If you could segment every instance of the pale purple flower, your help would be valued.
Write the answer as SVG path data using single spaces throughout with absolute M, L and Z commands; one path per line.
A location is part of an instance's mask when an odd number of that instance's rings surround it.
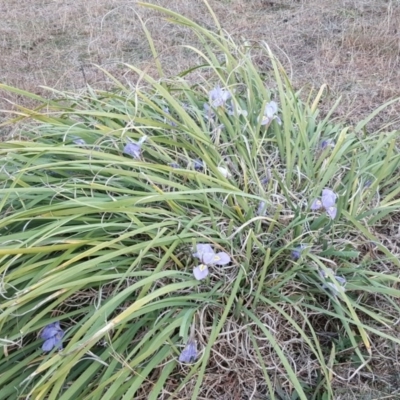
M 55 347 L 62 350 L 62 339 L 64 335 L 64 331 L 62 330 L 58 321 L 56 322 L 48 324 L 41 333 L 41 338 L 45 340 L 42 346 L 42 350 L 46 352 L 51 351 Z
M 131 141 L 127 144 L 125 146 L 122 152 L 136 159 L 139 159 L 141 156 L 141 147 L 143 143 L 147 140 L 147 136 L 142 136 L 139 141 L 135 143 Z
M 219 85 L 212 89 L 209 93 L 210 103 L 212 107 L 216 108 L 224 106 L 227 100 L 228 100 L 232 97 L 231 96 L 230 92 L 226 89 L 221 88 Z
M 185 347 L 181 353 L 179 357 L 179 361 L 183 363 L 191 363 L 195 361 L 198 356 L 197 348 L 195 340 L 191 339 L 189 339 Z
M 141 156 L 141 147 L 139 144 L 135 143 L 130 143 L 126 144 L 122 152 L 136 159 L 139 159 Z
M 278 110 L 278 106 L 276 102 L 272 101 L 268 103 L 267 103 L 265 107 L 261 122 L 261 125 L 269 125 L 274 119 L 277 120 L 278 124 L 282 124 L 280 118 L 276 115 Z
M 200 264 L 200 265 L 194 268 L 193 270 L 193 274 L 196 280 L 200 280 L 199 281 L 204 279 L 208 276 L 209 272 L 208 267 L 206 264 Z
M 194 257 L 199 258 L 201 262 L 207 265 L 224 265 L 228 264 L 231 260 L 229 255 L 225 252 L 221 252 L 215 253 L 210 244 L 196 244 L 196 252 L 192 254 Z
M 327 188 L 328 189 L 323 189 L 322 194 L 321 201 L 324 208 L 327 209 L 334 206 L 336 202 L 337 196 L 331 189 Z
M 337 195 L 331 189 L 327 188 L 323 190 L 321 199 L 315 199 L 312 203 L 310 209 L 314 211 L 318 210 L 322 208 L 326 210 L 328 216 L 332 219 L 336 218 L 337 213 L 337 209 L 336 205 Z
M 196 249 L 197 251 L 192 255 L 200 260 L 202 264 L 201 264 L 194 268 L 193 272 L 194 276 L 197 280 L 201 280 L 205 278 L 209 273 L 208 266 L 213 266 L 218 265 L 220 266 L 228 264 L 232 261 L 230 257 L 226 252 L 221 252 L 215 253 L 210 244 L 197 244 Z

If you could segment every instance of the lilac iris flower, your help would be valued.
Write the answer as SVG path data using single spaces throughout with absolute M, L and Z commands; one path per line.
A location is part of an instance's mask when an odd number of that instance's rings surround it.
M 323 189 L 321 199 L 315 199 L 312 203 L 310 207 L 311 210 L 314 211 L 322 209 L 325 209 L 328 216 L 332 219 L 336 218 L 337 213 L 337 209 L 336 205 L 337 195 L 331 189 L 327 188 Z
M 147 136 L 143 136 L 137 143 L 131 142 L 125 145 L 124 150 L 123 148 L 123 153 L 129 155 L 134 158 L 136 159 L 140 159 L 141 155 L 141 147 L 147 138 Z
M 232 261 L 230 257 L 226 252 L 221 252 L 215 253 L 210 244 L 197 244 L 196 249 L 197 251 L 192 255 L 201 261 L 201 264 L 194 268 L 193 272 L 194 276 L 197 280 L 201 280 L 205 279 L 208 275 L 209 271 L 208 267 L 218 265 L 220 266 L 228 264 Z
M 272 101 L 268 103 L 267 103 L 265 107 L 261 122 L 261 125 L 266 126 L 264 125 L 269 125 L 274 119 L 279 123 L 277 124 L 281 124 L 280 118 L 276 115 L 278 110 L 278 106 L 276 102 Z
M 181 353 L 179 357 L 179 361 L 183 363 L 191 363 L 195 361 L 198 356 L 197 348 L 195 340 L 191 339 L 189 339 L 186 346 L 185 347 Z
M 202 262 L 207 265 L 220 265 L 220 266 L 228 264 L 231 260 L 229 255 L 228 254 L 224 252 L 220 252 L 216 253 L 212 252 L 214 253 L 207 253 L 203 254 L 202 258 Z
M 141 146 L 136 143 L 129 143 L 124 147 L 123 152 L 126 154 L 136 159 L 139 159 L 141 156 Z
M 225 105 L 226 101 L 230 99 L 232 97 L 231 96 L 230 92 L 226 89 L 221 88 L 219 85 L 212 89 L 209 93 L 210 103 L 213 108 L 223 107 Z
M 62 330 L 58 321 L 51 323 L 44 328 L 41 334 L 41 338 L 45 340 L 42 346 L 42 350 L 45 352 L 49 352 L 54 348 L 62 349 L 62 339 L 64 335 L 64 331 Z
M 323 189 L 322 194 L 321 201 L 324 208 L 327 209 L 331 207 L 335 206 L 337 195 L 330 189 Z

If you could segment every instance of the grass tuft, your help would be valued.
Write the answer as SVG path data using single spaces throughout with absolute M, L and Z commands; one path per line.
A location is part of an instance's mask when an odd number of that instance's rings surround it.
M 16 119 L 27 118 L 31 123 L 18 139 L 0 143 L 0 216 L 1 328 L 3 351 L 0 357 L 1 398 L 70 399 L 100 399 L 223 398 L 316 399 L 340 398 L 367 381 L 371 392 L 390 395 L 397 389 L 382 373 L 382 352 L 400 343 L 397 327 L 400 297 L 395 223 L 399 214 L 399 170 L 398 131 L 364 134 L 365 119 L 354 129 L 319 117 L 318 104 L 323 91 L 303 102 L 293 89 L 284 70 L 265 42 L 257 45 L 272 67 L 267 75 L 261 75 L 253 63 L 254 46 L 236 42 L 219 28 L 207 29 L 173 11 L 151 4 L 139 3 L 164 15 L 170 22 L 190 29 L 198 37 L 201 47 L 186 46 L 186 50 L 202 60 L 198 65 L 177 73 L 175 78 L 155 77 L 135 66 L 125 66 L 139 77 L 136 85 L 126 85 L 108 73 L 115 83 L 115 90 L 97 91 L 89 87 L 83 94 L 53 91 L 53 101 L 2 84 L 0 89 L 33 98 L 43 104 L 33 111 L 20 106 Z M 195 246 L 207 242 L 217 251 L 227 252 L 233 261 L 225 266 L 210 266 L 210 275 L 203 281 L 195 281 L 192 272 L 198 261 L 193 256 Z M 65 332 L 63 350 L 42 353 L 40 333 L 46 325 L 58 321 Z M 327 187 L 336 193 L 337 216 L 331 219 L 324 209 L 312 210 L 311 206 Z M 178 363 L 178 355 L 193 334 L 200 352 L 193 365 Z M 214 108 L 208 92 L 217 86 L 229 92 L 230 97 Z M 138 158 L 123 151 L 128 143 L 142 143 Z M 201 84 L 190 81 L 190 74 L 195 71 L 210 77 Z M 267 116 L 265 108 L 276 101 L 279 111 Z M 154 57 L 158 58 L 149 31 L 145 31 Z

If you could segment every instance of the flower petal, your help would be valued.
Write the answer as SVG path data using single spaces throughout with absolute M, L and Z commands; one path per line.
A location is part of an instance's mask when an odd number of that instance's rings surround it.
M 202 280 L 206 278 L 208 276 L 209 272 L 207 265 L 203 264 L 200 264 L 200 265 L 194 268 L 193 270 L 193 274 L 196 280 Z
M 192 254 L 194 258 L 195 257 L 201 259 L 202 259 L 203 255 L 207 253 L 211 253 L 214 254 L 214 252 L 210 244 L 197 244 L 196 247 L 196 252 Z
M 336 206 L 335 205 L 337 197 L 336 193 L 335 193 L 330 189 L 323 189 L 322 194 L 321 201 L 324 208 L 327 209 L 330 207 Z
M 139 144 L 135 143 L 129 143 L 124 147 L 123 152 L 123 153 L 129 155 L 134 158 L 137 159 L 139 159 L 141 155 L 141 147 Z
M 341 286 L 344 286 L 347 282 L 347 281 L 344 277 L 338 276 L 335 275 L 334 277 Z
M 42 339 L 46 340 L 53 337 L 57 334 L 58 330 L 56 328 L 50 327 L 45 327 L 40 336 Z
M 271 120 L 277 112 L 278 110 L 278 106 L 276 102 L 272 101 L 268 103 L 267 103 L 265 107 L 264 114 L 265 116 L 270 118 Z
M 43 343 L 42 347 L 42 350 L 45 352 L 47 352 L 51 351 L 56 344 L 56 341 L 54 337 L 48 339 Z
M 62 330 L 58 321 L 51 323 L 44 327 L 43 331 L 41 333 L 40 337 L 45 340 L 55 336 L 60 330 L 62 333 Z
M 268 124 L 272 121 L 272 119 L 264 115 L 262 118 L 261 123 L 262 126 L 264 126 Z
M 327 211 L 326 209 L 327 214 L 332 220 L 335 219 L 335 218 L 337 214 L 337 208 L 333 206 L 328 208 L 327 207 Z
M 220 252 L 214 255 L 214 257 L 213 262 L 210 264 L 215 265 L 225 265 L 230 263 L 231 262 L 231 258 L 230 257 L 227 253 L 223 252 Z
M 327 269 L 328 273 L 325 271 L 326 270 L 322 270 L 322 269 L 318 271 L 318 272 L 321 277 L 321 278 L 326 279 L 328 276 L 328 274 L 329 273 L 334 274 L 333 270 L 331 268 L 327 268 Z
M 318 210 L 322 208 L 322 204 L 321 200 L 317 199 L 315 199 L 312 203 L 310 209 L 314 211 Z
M 213 89 L 209 92 L 210 102 L 211 106 L 215 108 L 221 107 L 224 106 L 225 102 L 232 97 L 228 90 L 222 88 L 221 89 L 219 85 Z
M 212 253 L 203 253 L 201 260 L 201 262 L 207 265 L 213 265 L 216 255 L 213 251 Z
M 185 363 L 192 363 L 196 359 L 198 355 L 196 343 L 194 340 L 189 339 L 188 343 L 187 344 L 181 353 L 179 357 L 179 361 Z
M 56 347 L 61 350 L 63 349 L 62 339 L 62 335 L 61 337 L 56 336 L 54 339 L 54 343 L 55 347 Z
M 224 102 L 225 102 L 231 98 L 231 95 L 229 91 L 225 89 L 223 89 L 222 92 L 221 97 Z

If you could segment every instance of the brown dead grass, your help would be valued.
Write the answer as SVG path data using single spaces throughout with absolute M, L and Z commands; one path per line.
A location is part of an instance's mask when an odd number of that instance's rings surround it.
M 287 69 L 296 87 L 318 88 L 325 83 L 329 85 L 330 91 L 325 98 L 322 106 L 326 111 L 340 95 L 343 100 L 335 115 L 353 123 L 364 117 L 388 100 L 400 96 L 400 3 L 396 0 L 379 1 L 373 0 L 254 0 L 250 1 L 238 0 L 225 1 L 209 0 L 225 29 L 235 37 L 268 42 Z M 34 0 L 1 0 L 0 5 L 0 51 L 2 58 L 0 66 L 0 81 L 36 93 L 44 94 L 41 85 L 67 90 L 81 90 L 87 83 L 96 88 L 109 88 L 108 79 L 93 64 L 99 65 L 120 78 L 134 79 L 120 64 L 126 62 L 143 68 L 152 66 L 151 54 L 136 13 L 142 16 L 152 34 L 168 74 L 173 74 L 193 64 L 193 56 L 178 45 L 193 43 L 194 39 L 186 29 L 172 26 L 154 13 L 139 7 L 133 1 L 119 0 L 56 1 Z M 164 0 L 152 0 L 151 3 L 169 7 L 208 27 L 213 27 L 212 21 L 202 1 Z M 377 128 L 390 122 L 399 127 L 400 104 L 396 103 L 379 115 L 369 128 Z M 0 92 L 0 109 L 10 109 L 9 101 L 27 104 L 25 99 Z M 261 69 L 265 68 L 265 59 L 258 62 Z
M 323 100 L 322 109 L 327 111 L 340 95 L 344 99 L 334 115 L 353 124 L 390 99 L 400 96 L 400 1 L 354 0 L 239 0 L 225 1 L 209 0 L 224 29 L 236 38 L 267 42 L 287 69 L 295 88 L 318 88 L 325 83 L 329 85 L 329 91 Z M 0 82 L 39 94 L 47 93 L 40 85 L 63 90 L 82 91 L 87 83 L 96 88 L 110 89 L 111 84 L 107 78 L 94 64 L 101 66 L 123 81 L 136 78 L 120 65 L 124 62 L 143 68 L 154 69 L 151 53 L 136 13 L 141 16 L 152 34 L 167 74 L 172 75 L 194 64 L 193 55 L 179 45 L 195 43 L 195 38 L 184 28 L 173 26 L 152 12 L 139 8 L 133 1 L 119 0 L 52 1 L 44 0 L 0 0 Z M 248 357 L 256 357 L 249 352 L 250 341 L 248 332 L 241 327 L 227 326 L 213 350 L 212 365 L 206 377 L 207 388 L 203 395 L 208 399 L 247 399 L 253 392 L 255 398 L 265 398 L 266 389 L 261 370 L 249 370 Z M 378 339 L 374 343 L 373 373 L 364 370 L 351 380 L 345 380 L 354 370 L 350 362 L 343 357 L 343 370 L 335 371 L 337 400 L 378 398 L 391 392 L 399 396 L 400 380 L 396 371 L 400 363 L 385 343 Z M 289 353 L 293 354 L 293 364 L 306 382 L 313 383 L 318 371 L 310 352 L 298 338 L 288 338 L 289 330 L 285 330 L 285 322 L 280 316 L 266 315 L 266 326 L 276 327 L 277 337 Z M 150 2 L 171 8 L 205 26 L 212 28 L 212 21 L 202 1 L 186 0 L 151 0 Z M 260 332 L 256 339 L 263 353 L 267 367 L 276 374 L 275 382 L 283 393 L 290 383 L 279 381 L 279 361 L 275 360 L 270 346 Z M 395 128 L 400 127 L 400 104 L 395 103 L 380 114 L 368 127 L 374 129 L 392 123 Z M 30 106 L 34 105 L 22 97 L 0 92 L 0 109 L 11 110 L 13 102 Z M 330 321 L 316 321 L 321 327 L 321 335 L 326 334 Z M 265 59 L 256 57 L 255 61 L 261 70 L 268 68 Z M 190 398 L 192 386 L 190 382 L 182 393 L 182 398 Z M 4 111 L 0 119 L 8 117 Z M 296 318 L 295 311 L 287 310 Z

